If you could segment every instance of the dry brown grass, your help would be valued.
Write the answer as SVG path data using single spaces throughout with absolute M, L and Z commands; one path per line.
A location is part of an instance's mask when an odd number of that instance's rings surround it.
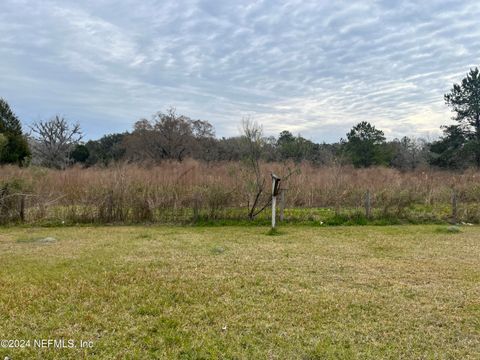
M 150 167 L 127 165 L 108 168 L 72 168 L 65 171 L 32 168 L 0 167 L 0 184 L 20 179 L 27 195 L 28 220 L 62 220 L 74 222 L 137 222 L 185 219 L 201 215 L 212 219 L 228 217 L 227 209 L 246 209 L 251 197 L 251 180 L 242 163 L 205 163 L 189 160 L 181 163 L 169 162 Z M 372 203 L 379 213 L 401 216 L 405 209 L 416 205 L 429 207 L 449 205 L 453 188 L 457 193 L 460 204 L 476 204 L 463 210 L 464 220 L 471 221 L 480 218 L 477 204 L 480 200 L 479 172 L 470 171 L 462 174 L 450 172 L 428 170 L 404 173 L 391 169 L 383 168 L 355 169 L 348 167 L 314 167 L 308 164 L 300 164 L 299 174 L 292 176 L 281 185 L 287 188 L 287 208 L 312 208 L 357 209 L 363 206 L 365 193 L 368 188 L 372 194 Z M 261 164 L 268 182 L 268 174 L 272 171 L 281 174 L 288 173 L 284 164 Z M 243 216 L 241 212 L 236 212 L 235 216 Z M 269 192 L 267 184 L 265 195 Z

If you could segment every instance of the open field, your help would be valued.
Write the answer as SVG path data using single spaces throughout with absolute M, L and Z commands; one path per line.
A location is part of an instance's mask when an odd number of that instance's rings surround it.
M 9 355 L 13 360 L 26 358 L 57 359 L 97 358 L 102 359 L 200 359 L 221 358 L 225 359 L 426 358 L 479 359 L 480 352 L 480 227 L 462 227 L 462 233 L 439 232 L 440 226 L 352 227 L 284 227 L 280 236 L 266 236 L 267 227 L 110 227 L 0 228 L 0 339 L 31 339 L 31 347 L 16 349 L 0 349 L 0 358 Z M 94 341 L 91 349 L 73 349 L 33 348 L 33 339 L 61 339 Z
M 243 162 L 209 163 L 188 160 L 183 162 L 166 162 L 150 167 L 124 164 L 107 168 L 70 168 L 64 171 L 33 167 L 25 168 L 6 166 L 0 168 L 0 224 L 28 223 L 32 225 L 85 224 L 205 224 L 248 221 L 248 213 L 256 197 L 256 186 Z M 270 171 L 284 177 L 281 184 L 285 191 L 284 202 L 278 200 L 278 208 L 284 203 L 286 220 L 291 223 L 360 224 L 436 223 L 457 222 L 480 223 L 480 200 L 479 171 L 470 170 L 460 173 L 433 170 L 402 172 L 394 169 L 380 168 L 357 169 L 349 167 L 315 167 L 308 163 L 296 164 L 267 163 L 262 165 L 265 186 L 257 204 L 257 210 L 267 204 L 267 210 L 256 217 L 259 222 L 270 217 L 268 203 L 270 199 Z M 371 212 L 367 220 L 365 207 L 367 192 L 370 199 Z M 286 179 L 286 167 L 299 170 Z

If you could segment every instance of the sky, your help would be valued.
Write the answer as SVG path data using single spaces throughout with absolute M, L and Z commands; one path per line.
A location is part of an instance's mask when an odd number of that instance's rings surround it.
M 87 139 L 99 138 L 104 134 L 131 130 L 135 121 L 171 107 L 193 119 L 207 120 L 213 124 L 219 137 L 238 135 L 242 118 L 248 117 L 262 125 L 266 135 L 276 135 L 284 129 L 318 142 L 337 142 L 352 126 L 361 121 L 368 121 L 385 132 L 388 139 L 407 135 L 432 139 L 440 135 L 440 125 L 449 123 L 452 115 L 444 103 L 443 95 L 473 67 L 480 64 L 480 1 L 328 1 L 289 0 L 281 1 L 177 0 L 173 1 L 135 0 L 112 1 L 108 0 L 0 0 L 0 96 L 6 99 L 28 130 L 28 124 L 60 114 L 72 122 L 79 122 Z

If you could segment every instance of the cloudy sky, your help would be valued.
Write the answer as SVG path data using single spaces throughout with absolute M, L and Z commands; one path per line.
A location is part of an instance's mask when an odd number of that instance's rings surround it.
M 263 124 L 266 134 L 276 134 L 284 128 L 317 141 L 337 141 L 356 122 L 367 120 L 384 130 L 388 138 L 410 135 L 436 137 L 439 125 L 446 123 L 451 116 L 443 101 L 443 94 L 480 61 L 480 1 L 326 1 L 290 0 L 283 1 L 169 0 L 110 0 L 0 0 L 0 96 L 6 99 L 25 123 L 46 118 L 58 113 L 80 123 L 88 138 L 96 138 L 106 133 L 128 130 L 136 120 L 172 106 L 191 118 L 208 120 L 214 125 L 218 136 L 236 135 L 242 117 L 249 116 Z

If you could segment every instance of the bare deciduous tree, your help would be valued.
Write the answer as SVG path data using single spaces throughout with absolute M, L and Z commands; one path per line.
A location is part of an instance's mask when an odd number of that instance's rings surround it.
M 243 139 L 248 150 L 246 155 L 247 167 L 252 176 L 250 178 L 247 184 L 250 194 L 248 216 L 251 220 L 263 210 L 264 208 L 258 211 L 257 207 L 264 192 L 265 188 L 266 180 L 261 171 L 260 166 L 260 162 L 264 140 L 262 127 L 248 118 L 242 120 L 242 125 Z
M 272 199 L 270 191 L 270 178 L 265 176 L 261 169 L 260 162 L 270 139 L 263 137 L 263 130 L 260 125 L 248 118 L 242 120 L 242 138 L 246 150 L 245 154 L 246 166 L 245 168 L 246 172 L 245 177 L 247 186 L 248 198 L 248 217 L 251 221 L 259 214 L 265 210 L 270 204 Z M 280 173 L 283 183 L 292 176 L 299 173 L 299 168 L 290 169 L 287 165 Z
M 139 120 L 135 124 L 133 133 L 126 139 L 128 156 L 133 160 L 146 159 L 157 161 L 164 159 L 173 159 L 181 161 L 187 156 L 194 154 L 199 143 L 203 139 L 213 138 L 214 134 L 212 125 L 208 121 L 192 120 L 185 116 L 177 114 L 175 108 L 169 108 L 166 113 L 159 112 L 154 115 L 151 120 L 143 119 Z
M 79 124 L 69 124 L 65 118 L 57 115 L 49 120 L 36 122 L 31 127 L 31 132 L 30 136 L 32 140 L 33 162 L 45 166 L 60 169 L 65 169 L 70 162 L 70 154 L 74 148 L 81 140 L 83 136 Z

